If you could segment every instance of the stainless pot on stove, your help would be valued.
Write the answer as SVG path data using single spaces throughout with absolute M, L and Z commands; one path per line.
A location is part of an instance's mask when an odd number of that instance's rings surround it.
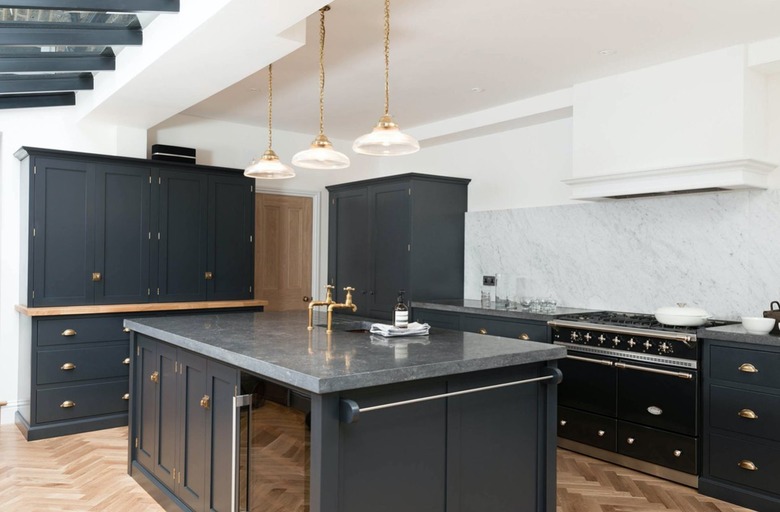
M 709 312 L 701 308 L 689 307 L 684 303 L 677 303 L 677 306 L 658 308 L 655 312 L 655 318 L 662 324 L 673 326 L 699 326 L 705 324 L 710 318 Z

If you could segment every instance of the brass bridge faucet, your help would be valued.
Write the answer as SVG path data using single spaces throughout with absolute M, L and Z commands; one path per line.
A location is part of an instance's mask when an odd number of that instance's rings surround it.
M 325 301 L 313 301 L 309 303 L 308 308 L 308 330 L 313 330 L 313 309 L 318 306 L 329 306 L 335 302 L 332 297 L 332 291 L 335 287 L 332 285 L 326 285 L 325 287 L 327 291 Z
M 353 287 L 345 287 L 343 291 L 347 291 L 345 301 L 343 304 L 337 303 L 333 303 L 328 306 L 327 313 L 327 329 L 326 333 L 332 333 L 332 314 L 335 309 L 350 309 L 354 312 L 356 312 L 358 308 L 352 301 L 352 294 L 351 292 L 355 290 Z

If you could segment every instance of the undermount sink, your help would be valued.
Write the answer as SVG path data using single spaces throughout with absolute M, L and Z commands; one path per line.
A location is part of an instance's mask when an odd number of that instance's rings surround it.
M 342 321 L 334 319 L 332 323 L 332 330 L 341 332 L 364 333 L 370 333 L 371 325 L 375 322 L 367 321 Z M 327 328 L 327 324 L 316 324 L 317 327 L 322 327 Z

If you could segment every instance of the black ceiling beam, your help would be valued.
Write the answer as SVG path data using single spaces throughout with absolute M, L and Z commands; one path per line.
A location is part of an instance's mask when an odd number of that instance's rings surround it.
M 62 106 L 70 106 L 75 105 L 75 92 L 63 92 L 61 93 L 39 94 L 24 94 L 0 95 L 0 109 L 27 108 Z
M 104 26 L 86 23 L 51 23 L 29 22 L 0 22 L 0 45 L 31 45 L 102 46 L 114 45 L 127 46 L 133 46 L 142 45 L 143 37 L 141 26 L 125 27 Z
M 20 8 L 66 10 L 108 12 L 179 12 L 180 0 L 60 0 L 19 0 L 14 2 L 7 2 L 0 4 L 0 8 Z
M 115 57 L 112 51 L 108 50 L 100 54 L 56 53 L 45 52 L 41 53 L 10 55 L 6 56 L 0 55 L 0 73 L 37 72 L 62 72 L 85 71 L 115 71 Z
M 0 94 L 9 93 L 38 92 L 70 91 L 71 90 L 92 90 L 94 86 L 93 74 L 89 73 L 71 73 L 69 74 L 16 75 L 0 75 Z

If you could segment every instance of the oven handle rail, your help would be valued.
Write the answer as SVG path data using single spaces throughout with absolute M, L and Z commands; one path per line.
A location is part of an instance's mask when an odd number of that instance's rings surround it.
M 648 329 L 639 329 L 621 326 L 614 326 L 603 324 L 595 324 L 591 323 L 562 320 L 549 320 L 548 325 L 552 327 L 562 327 L 576 329 L 587 329 L 620 334 L 639 336 L 646 336 L 661 339 L 680 341 L 686 344 L 690 348 L 694 347 L 691 343 L 697 340 L 696 335 L 687 334 L 673 333 Z
M 693 375 L 689 373 L 685 372 L 678 372 L 666 370 L 645 367 L 633 365 L 621 362 L 615 362 L 614 366 L 618 368 L 634 370 L 677 377 L 682 379 L 691 380 L 693 379 Z
M 613 366 L 615 363 L 612 361 L 600 359 L 595 359 L 567 354 L 566 358 L 569 359 L 585 362 L 607 366 Z
M 547 367 L 544 369 L 547 374 L 543 376 L 516 381 L 451 392 L 389 403 L 366 407 L 361 408 L 355 400 L 345 399 L 340 399 L 340 422 L 349 424 L 359 421 L 361 413 L 434 400 L 469 394 L 518 385 L 543 381 L 552 380 L 554 384 L 559 384 L 562 380 L 563 374 L 558 368 L 552 367 Z

